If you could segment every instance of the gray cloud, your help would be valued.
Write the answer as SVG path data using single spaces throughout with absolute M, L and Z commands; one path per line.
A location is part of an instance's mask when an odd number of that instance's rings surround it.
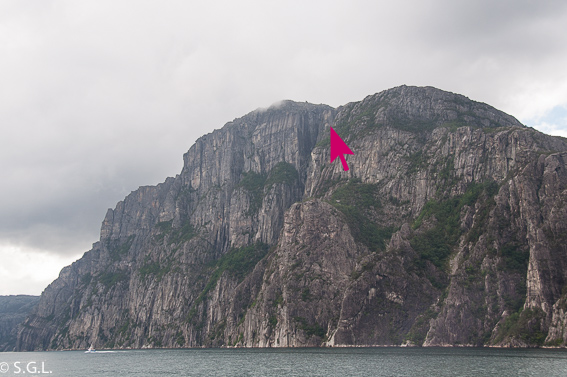
M 556 133 L 567 132 L 564 124 L 548 124 L 550 111 L 567 106 L 567 77 L 563 70 L 567 64 L 566 5 L 555 1 L 484 1 L 467 2 L 441 1 L 222 1 L 43 1 L 0 1 L 0 129 L 0 168 L 3 176 L 0 194 L 0 245 L 13 259 L 16 249 L 27 256 L 42 255 L 38 260 L 78 256 L 96 241 L 105 210 L 141 185 L 155 184 L 181 171 L 182 155 L 198 137 L 254 109 L 285 99 L 340 105 L 397 85 L 430 85 L 460 93 L 495 106 L 532 125 L 540 125 Z M 13 292 L 16 279 L 2 281 L 3 293 Z M 24 288 L 30 293 L 38 293 L 48 280 Z

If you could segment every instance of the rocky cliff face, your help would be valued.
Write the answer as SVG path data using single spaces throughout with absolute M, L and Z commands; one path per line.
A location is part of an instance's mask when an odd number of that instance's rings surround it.
M 0 296 L 0 351 L 13 351 L 16 344 L 17 332 L 17 325 L 25 320 L 39 300 L 39 296 L 19 295 L 13 295 L 11 296 Z
M 276 107 L 252 112 L 199 139 L 185 155 L 182 173 L 155 187 L 140 187 L 106 214 L 99 241 L 80 260 L 62 270 L 60 277 L 45 290 L 38 306 L 19 329 L 18 350 L 87 348 L 92 342 L 98 348 L 229 346 L 263 346 L 438 345 L 564 346 L 567 315 L 566 169 L 567 143 L 562 139 L 541 134 L 494 108 L 439 89 L 402 86 L 338 108 L 287 101 Z M 329 130 L 332 125 L 356 154 L 347 157 L 350 171 L 344 172 L 339 162 L 329 164 Z

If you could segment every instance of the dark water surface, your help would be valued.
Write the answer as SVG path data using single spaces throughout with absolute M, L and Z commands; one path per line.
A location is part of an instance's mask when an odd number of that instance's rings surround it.
M 567 350 L 516 349 L 422 348 L 294 348 L 290 349 L 197 349 L 175 350 L 140 350 L 105 352 L 86 354 L 82 351 L 15 353 L 0 353 L 0 377 L 17 375 L 38 376 L 150 376 L 172 375 L 179 376 L 357 376 L 567 376 Z

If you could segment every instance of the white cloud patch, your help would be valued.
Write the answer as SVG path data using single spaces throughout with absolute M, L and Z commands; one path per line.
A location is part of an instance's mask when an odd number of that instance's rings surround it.
M 532 126 L 540 131 L 551 135 L 558 136 L 567 137 L 567 106 L 557 106 L 552 109 L 543 115 L 536 118 L 526 120 L 525 124 Z
M 42 292 L 53 280 L 57 278 L 62 267 L 70 264 L 81 256 L 79 254 L 72 256 L 62 256 L 49 252 L 10 245 L 0 245 L 0 259 L 2 262 L 0 265 L 0 295 L 23 294 L 29 294 L 36 295 Z

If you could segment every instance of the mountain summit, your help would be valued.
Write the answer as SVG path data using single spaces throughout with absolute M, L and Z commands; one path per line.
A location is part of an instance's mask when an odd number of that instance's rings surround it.
M 254 347 L 384 345 L 565 346 L 567 313 L 567 144 L 563 138 L 549 136 L 522 125 L 516 119 L 488 105 L 433 88 L 401 86 L 337 108 L 289 101 L 250 113 L 201 138 L 185 153 L 182 173 L 156 186 L 138 188 L 108 212 L 102 224 L 100 240 L 79 260 L 62 270 L 59 278 L 46 288 L 35 311 L 19 327 L 17 350 L 112 348 L 249 346 Z M 355 153 L 348 156 L 348 172 L 339 163 L 330 164 L 330 126 Z

